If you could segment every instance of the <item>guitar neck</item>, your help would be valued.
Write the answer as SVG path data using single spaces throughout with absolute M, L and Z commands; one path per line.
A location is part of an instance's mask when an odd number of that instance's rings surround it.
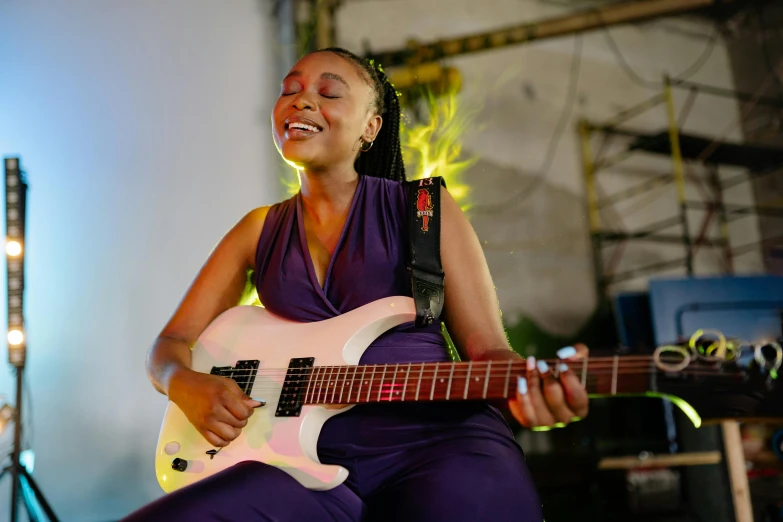
M 303 404 L 349 404 L 383 402 L 451 401 L 489 399 L 503 399 L 516 396 L 517 379 L 526 375 L 526 361 L 517 359 L 506 361 L 486 361 L 394 364 L 351 366 L 318 366 L 313 368 L 301 389 L 305 394 L 301 397 Z M 590 394 L 613 395 L 628 393 L 644 393 L 650 389 L 655 370 L 653 363 L 648 357 L 635 363 L 619 357 L 602 357 L 569 362 L 569 368 L 582 383 Z M 550 361 L 550 372 L 557 376 L 557 361 Z

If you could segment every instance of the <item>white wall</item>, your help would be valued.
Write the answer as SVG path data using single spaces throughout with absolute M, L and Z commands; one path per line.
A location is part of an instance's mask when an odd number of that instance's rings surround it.
M 145 0 L 102 2 L 86 0 L 1 1 L 0 6 L 0 156 L 20 154 L 30 185 L 28 218 L 26 311 L 29 347 L 28 380 L 33 402 L 32 430 L 28 431 L 37 458 L 35 475 L 61 520 L 100 521 L 116 519 L 161 494 L 153 472 L 153 452 L 165 401 L 150 386 L 144 371 L 144 354 L 220 235 L 251 208 L 278 200 L 281 195 L 268 119 L 278 80 L 274 62 L 269 1 Z M 0 364 L 0 394 L 12 395 L 12 380 L 3 349 Z M 0 484 L 0 521 L 7 520 L 10 484 L 6 477 Z M 10 441 L 8 432 L 0 438 L 0 449 Z
M 512 208 L 471 210 L 471 220 L 485 248 L 506 322 L 511 325 L 526 315 L 555 334 L 572 334 L 595 308 L 594 275 L 585 211 L 583 177 L 575 126 L 579 117 L 601 120 L 652 96 L 656 91 L 636 85 L 620 70 L 600 31 L 584 35 L 577 102 L 546 177 L 533 196 Z M 464 177 L 476 206 L 490 206 L 519 192 L 537 176 L 567 97 L 569 76 L 574 48 L 573 36 L 454 58 L 446 61 L 460 70 L 463 80 L 461 104 L 467 108 L 480 108 L 480 113 L 463 143 L 467 154 L 481 159 Z M 562 14 L 568 9 L 538 0 L 432 0 L 425 2 L 414 0 L 348 2 L 338 13 L 338 44 L 362 52 L 366 41 L 374 51 L 404 48 L 409 39 L 428 42 L 500 28 Z M 697 21 L 678 18 L 657 21 L 643 25 L 611 29 L 620 48 L 638 73 L 648 80 L 660 80 L 665 71 L 674 76 L 688 68 L 705 49 L 706 39 L 687 35 L 682 31 L 709 34 L 710 29 Z M 687 120 L 686 130 L 708 134 L 720 133 L 738 118 L 737 104 L 701 95 Z M 629 215 L 625 223 L 629 229 L 676 214 L 676 195 L 671 185 L 653 202 Z M 729 88 L 733 86 L 725 45 L 721 41 L 693 81 Z M 628 247 L 621 270 L 683 256 L 682 248 L 659 250 L 656 244 L 636 244 Z M 736 245 L 758 239 L 757 220 L 748 217 L 731 225 Z M 665 130 L 666 119 L 663 105 L 632 122 L 639 130 Z M 755 252 L 736 259 L 737 270 L 747 272 L 762 271 L 761 255 Z M 704 249 L 697 258 L 697 273 L 716 273 L 717 257 Z M 726 193 L 727 201 L 739 203 L 753 201 L 748 184 Z M 628 165 L 655 167 L 665 174 L 671 162 L 636 157 Z M 620 179 L 610 173 L 602 178 L 609 193 L 640 179 Z M 643 200 L 644 196 L 617 207 L 622 215 Z M 734 126 L 727 137 L 739 139 L 740 127 Z M 644 287 L 646 279 L 631 281 L 630 287 Z M 686 93 L 677 93 L 678 107 L 682 107 Z M 698 223 L 694 222 L 691 233 L 698 233 Z M 574 1 L 568 11 L 583 5 Z

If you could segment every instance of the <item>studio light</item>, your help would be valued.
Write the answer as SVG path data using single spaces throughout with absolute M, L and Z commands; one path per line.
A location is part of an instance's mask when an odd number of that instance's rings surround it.
M 9 362 L 15 367 L 16 379 L 16 398 L 14 407 L 7 405 L 0 408 L 0 432 L 13 420 L 14 428 L 14 442 L 10 465 L 0 472 L 0 477 L 7 473 L 11 475 L 12 482 L 10 522 L 19 522 L 19 506 L 22 500 L 27 511 L 29 520 L 42 520 L 38 513 L 42 510 L 49 521 L 57 522 L 57 518 L 31 474 L 33 453 L 28 449 L 23 449 L 23 376 L 26 362 L 27 340 L 24 325 L 24 296 L 25 226 L 27 186 L 18 158 L 8 157 L 4 160 L 6 189 L 6 237 L 5 246 L 7 266 L 7 341 Z
M 22 175 L 18 158 L 5 158 L 6 200 L 6 240 L 8 295 L 8 332 L 7 336 L 9 361 L 15 368 L 23 367 L 25 363 L 26 349 L 24 330 L 23 301 L 24 295 L 24 248 L 26 204 L 27 185 Z

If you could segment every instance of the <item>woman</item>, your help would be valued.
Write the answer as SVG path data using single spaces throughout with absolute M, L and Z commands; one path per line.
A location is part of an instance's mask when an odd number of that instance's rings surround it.
M 300 321 L 322 321 L 383 297 L 412 294 L 406 265 L 407 227 L 405 220 L 404 168 L 399 143 L 400 109 L 396 93 L 383 74 L 364 60 L 342 49 L 327 49 L 305 56 L 284 79 L 272 119 L 275 142 L 282 156 L 300 170 L 301 192 L 286 202 L 250 211 L 219 243 L 150 351 L 147 370 L 154 385 L 181 409 L 210 444 L 221 448 L 237 437 L 258 404 L 243 394 L 232 380 L 190 371 L 190 347 L 213 318 L 239 301 L 248 269 L 253 269 L 260 299 L 272 313 Z M 259 462 L 244 463 L 164 497 L 131 515 L 127 520 L 422 521 L 542 521 L 540 504 L 521 452 L 499 411 L 484 402 L 472 403 L 360 405 L 329 420 L 321 432 L 318 449 L 320 461 L 342 465 L 351 473 L 345 483 L 329 491 L 308 491 L 282 471 Z M 453 198 L 442 190 L 442 261 L 446 276 L 443 320 L 464 358 L 475 360 L 519 358 L 507 344 L 490 275 L 475 233 Z M 566 423 L 587 413 L 587 395 L 575 376 L 564 363 L 557 379 L 547 366 L 528 359 L 528 378 L 519 380 L 519 394 L 508 404 L 515 417 L 526 427 Z M 448 361 L 438 323 L 422 329 L 409 324 L 388 331 L 365 351 L 361 364 Z M 583 357 L 588 349 L 583 346 L 563 350 L 564 359 Z

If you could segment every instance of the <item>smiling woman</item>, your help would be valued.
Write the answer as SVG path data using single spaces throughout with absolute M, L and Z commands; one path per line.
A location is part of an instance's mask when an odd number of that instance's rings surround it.
M 190 348 L 216 317 L 237 303 L 244 289 L 246 270 L 255 270 L 257 292 L 267 311 L 285 319 L 306 323 L 330 319 L 391 296 L 412 296 L 407 264 L 408 235 L 405 175 L 399 140 L 400 108 L 396 93 L 382 72 L 366 61 L 342 49 L 326 49 L 303 57 L 285 78 L 271 118 L 275 143 L 282 157 L 301 171 L 301 190 L 289 200 L 249 212 L 220 242 L 150 351 L 147 370 L 154 385 L 172 401 L 210 444 L 221 449 L 237 439 L 260 403 L 247 396 L 232 379 L 192 371 Z M 318 461 L 348 469 L 346 482 L 325 491 L 309 490 L 280 469 L 258 462 L 243 462 L 177 491 L 129 516 L 127 520 L 212 520 L 467 521 L 479 520 L 540 522 L 541 506 L 522 454 L 500 412 L 484 400 L 455 403 L 361 404 L 326 421 L 318 439 Z M 453 198 L 443 189 L 441 196 L 441 256 L 446 277 L 443 319 L 465 361 L 519 360 L 506 341 L 490 273 L 474 231 Z M 508 403 L 514 416 L 525 426 L 564 424 L 587 413 L 587 396 L 578 379 L 564 362 L 556 370 L 528 359 L 525 377 L 519 376 L 517 396 Z M 384 333 L 367 348 L 358 364 L 442 363 L 449 360 L 438 322 L 420 329 L 409 322 Z M 583 358 L 588 349 L 582 345 L 562 351 L 563 360 Z

